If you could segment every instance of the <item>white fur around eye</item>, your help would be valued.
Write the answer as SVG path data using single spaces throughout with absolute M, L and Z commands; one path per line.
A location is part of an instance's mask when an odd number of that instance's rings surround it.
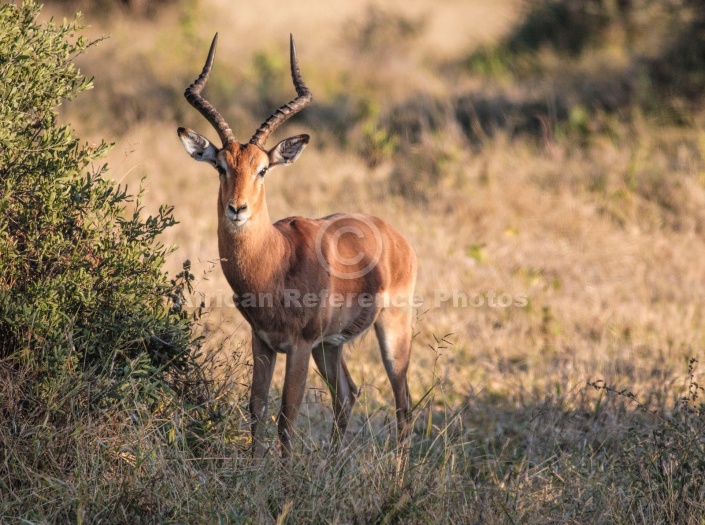
M 266 164 L 260 164 L 255 172 L 255 177 L 259 177 L 262 172 L 263 168 L 265 171 L 268 167 L 268 165 Z

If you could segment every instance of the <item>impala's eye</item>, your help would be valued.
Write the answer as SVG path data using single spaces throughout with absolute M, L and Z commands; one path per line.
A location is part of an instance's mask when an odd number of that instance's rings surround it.
M 258 173 L 259 176 L 262 177 L 265 175 L 268 169 L 268 167 L 263 167 Z
M 216 168 L 220 176 L 224 176 L 226 175 L 226 171 L 225 170 L 222 166 L 218 165 L 216 165 Z

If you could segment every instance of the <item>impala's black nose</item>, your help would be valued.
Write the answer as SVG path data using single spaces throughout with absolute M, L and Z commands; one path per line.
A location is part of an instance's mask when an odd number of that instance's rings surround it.
M 241 212 L 246 210 L 247 208 L 247 204 L 244 204 L 237 207 L 231 203 L 227 205 L 229 210 L 233 215 L 237 215 Z

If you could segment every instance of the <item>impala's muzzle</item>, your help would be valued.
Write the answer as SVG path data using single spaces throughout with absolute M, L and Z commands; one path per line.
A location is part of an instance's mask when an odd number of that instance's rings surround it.
M 249 210 L 247 204 L 236 205 L 231 202 L 227 206 L 225 212 L 227 218 L 231 221 L 237 226 L 242 226 L 250 217 Z

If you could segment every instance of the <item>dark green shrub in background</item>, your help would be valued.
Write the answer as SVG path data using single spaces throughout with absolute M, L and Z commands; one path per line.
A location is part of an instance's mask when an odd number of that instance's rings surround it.
M 189 361 L 190 323 L 178 300 L 183 286 L 190 284 L 188 270 L 171 282 L 161 268 L 169 249 L 157 242 L 158 235 L 174 223 L 170 208 L 162 207 L 156 216 L 142 218 L 138 199 L 105 176 L 106 166 L 95 162 L 110 149 L 107 144 L 93 145 L 81 144 L 70 126 L 57 123 L 57 106 L 92 86 L 73 64 L 73 58 L 91 46 L 79 33 L 78 21 L 40 24 L 36 20 L 40 8 L 31 1 L 0 6 L 0 210 L 0 360 L 15 363 L 47 377 L 84 373 L 120 379 L 138 361 L 154 378 L 169 370 L 183 369 Z
M 92 44 L 80 36 L 77 22 L 38 24 L 39 7 L 33 2 L 0 4 L 0 318 L 0 522 L 23 520 L 36 523 L 139 522 L 150 513 L 172 516 L 175 510 L 165 505 L 156 510 L 152 504 L 157 494 L 182 472 L 180 468 L 165 475 L 174 457 L 193 459 L 190 450 L 203 450 L 206 436 L 220 412 L 203 400 L 203 371 L 194 363 L 190 315 L 182 309 L 184 287 L 191 287 L 188 266 L 172 281 L 161 268 L 171 250 L 158 242 L 159 235 L 175 222 L 169 207 L 162 207 L 156 216 L 143 217 L 139 199 L 105 176 L 107 167 L 99 161 L 110 146 L 81 144 L 71 127 L 57 122 L 57 106 L 92 86 L 73 65 L 73 59 Z

